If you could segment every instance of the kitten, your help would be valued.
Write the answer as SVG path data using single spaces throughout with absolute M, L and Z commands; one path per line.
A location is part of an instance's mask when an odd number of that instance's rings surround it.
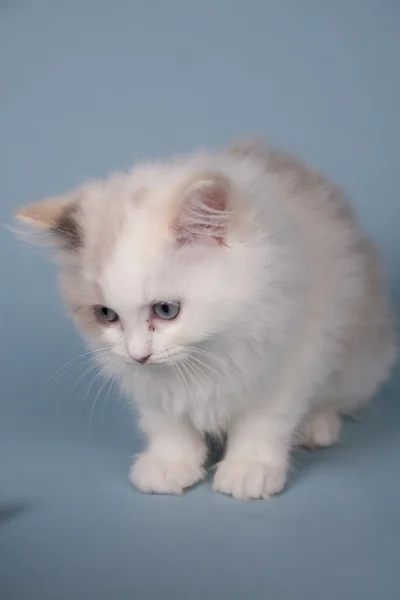
M 394 319 L 386 293 L 376 248 L 359 228 L 349 204 L 335 186 L 297 160 L 256 144 L 240 143 L 221 152 L 199 153 L 167 162 L 138 165 L 132 171 L 87 184 L 70 195 L 27 206 L 18 213 L 19 218 L 50 233 L 59 252 L 62 291 L 73 316 L 111 375 L 117 371 L 123 389 L 136 403 L 148 445 L 132 466 L 131 481 L 142 492 L 179 494 L 203 478 L 206 455 L 205 434 L 227 435 L 226 454 L 215 470 L 213 489 L 240 499 L 265 498 L 281 491 L 285 487 L 292 446 L 327 447 L 339 439 L 342 415 L 356 411 L 370 399 L 387 376 L 396 356 Z

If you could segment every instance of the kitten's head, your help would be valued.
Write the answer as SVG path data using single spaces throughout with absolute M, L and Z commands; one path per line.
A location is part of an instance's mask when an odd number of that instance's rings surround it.
M 241 328 L 245 330 L 250 311 L 254 310 L 258 273 L 255 241 L 249 240 L 254 233 L 254 216 L 248 208 L 242 194 L 226 169 L 217 169 L 213 163 L 193 160 L 188 163 L 176 161 L 171 163 L 139 166 L 127 174 L 116 175 L 104 181 L 90 183 L 71 195 L 31 205 L 19 211 L 18 218 L 49 233 L 59 251 L 62 289 L 68 306 L 82 330 L 93 344 L 100 348 L 105 348 L 124 362 L 134 364 L 170 364 L 183 359 L 206 340 L 220 338 Z

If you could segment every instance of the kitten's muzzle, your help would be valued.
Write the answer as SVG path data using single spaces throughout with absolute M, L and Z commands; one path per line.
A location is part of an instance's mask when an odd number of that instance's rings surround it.
M 136 362 L 140 364 L 144 364 L 148 361 L 151 356 L 151 352 L 150 354 L 142 356 L 137 356 L 130 354 L 130 357 Z

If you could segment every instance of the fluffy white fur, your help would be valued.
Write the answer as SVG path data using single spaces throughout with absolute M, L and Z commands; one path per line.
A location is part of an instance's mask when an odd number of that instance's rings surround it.
M 123 389 L 136 403 L 148 446 L 131 467 L 131 481 L 143 492 L 179 494 L 203 478 L 206 455 L 205 433 L 227 436 L 226 453 L 215 474 L 213 490 L 241 499 L 264 498 L 281 491 L 286 483 L 292 445 L 327 446 L 339 439 L 342 414 L 354 412 L 371 398 L 388 374 L 395 358 L 394 324 L 375 248 L 360 230 L 346 200 L 334 185 L 296 160 L 256 145 L 238 145 L 222 152 L 200 153 L 162 163 L 139 165 L 130 172 L 87 185 L 70 196 L 30 206 L 19 213 L 22 218 L 51 231 L 60 248 L 62 287 L 70 310 L 93 345 L 99 349 L 109 374 L 118 373 Z M 158 300 L 181 301 L 181 312 L 174 321 L 155 320 L 149 307 Z M 111 324 L 99 323 L 93 316 L 93 306 L 100 304 L 114 309 L 121 321 Z M 151 354 L 145 365 L 134 360 Z

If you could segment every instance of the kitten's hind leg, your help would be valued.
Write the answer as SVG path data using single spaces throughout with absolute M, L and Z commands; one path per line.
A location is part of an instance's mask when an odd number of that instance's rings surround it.
M 340 415 L 333 411 L 328 409 L 320 409 L 309 414 L 299 431 L 296 439 L 297 445 L 312 449 L 320 447 L 327 447 L 333 444 L 339 440 L 342 423 Z

